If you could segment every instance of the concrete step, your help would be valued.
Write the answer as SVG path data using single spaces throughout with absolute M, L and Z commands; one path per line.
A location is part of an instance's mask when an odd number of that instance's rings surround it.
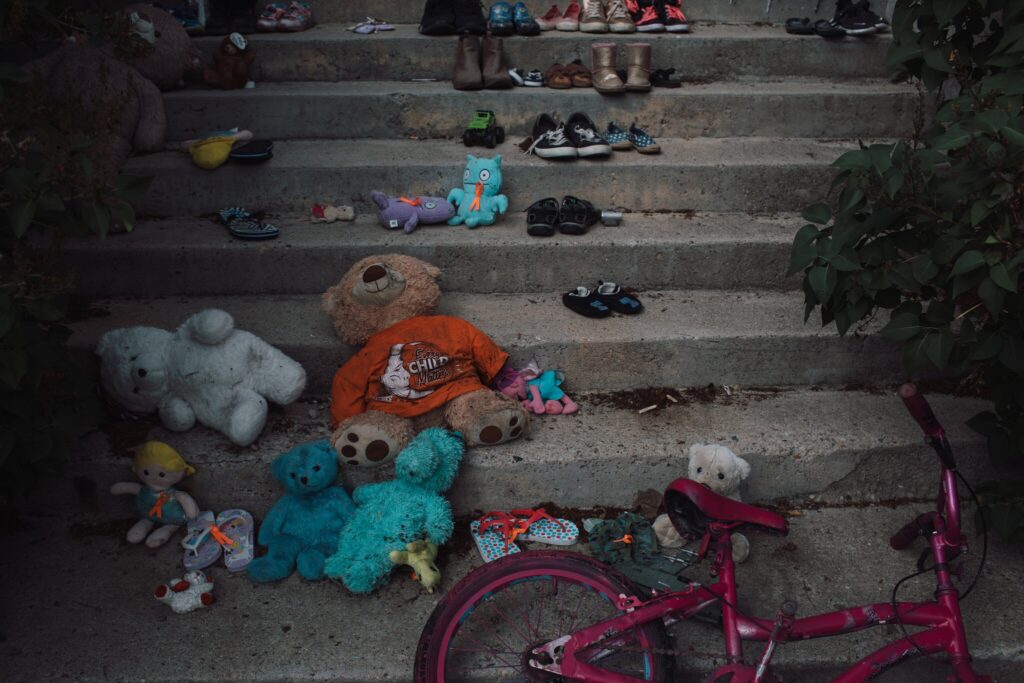
M 834 171 L 828 166 L 854 143 L 847 140 L 827 142 L 804 139 L 762 138 L 666 138 L 659 140 L 663 152 L 659 156 L 617 151 L 611 158 L 556 162 L 523 155 L 517 144 L 529 131 L 510 130 L 505 143 L 494 150 L 473 149 L 474 154 L 489 157 L 501 153 L 504 182 L 502 190 L 509 198 L 511 211 L 521 211 L 542 197 L 567 194 L 589 198 L 600 206 L 653 211 L 740 211 L 752 213 L 799 210 L 826 195 Z M 378 140 L 342 141 L 286 141 L 276 144 L 272 161 L 256 166 L 228 164 L 211 173 L 194 166 L 185 153 L 167 152 L 130 159 L 125 173 L 156 177 L 150 191 L 137 207 L 142 214 L 161 216 L 202 215 L 229 206 L 304 213 L 317 201 L 353 203 L 359 211 L 370 207 L 369 193 L 375 189 L 394 194 L 429 194 L 445 196 L 452 187 L 460 187 L 467 151 L 461 142 L 441 141 Z
M 505 51 L 513 67 L 546 69 L 554 63 L 565 63 L 577 58 L 591 64 L 591 44 L 596 41 L 634 42 L 638 40 L 652 43 L 654 68 L 675 67 L 684 78 L 702 80 L 734 79 L 740 77 L 769 77 L 775 79 L 788 76 L 835 79 L 885 77 L 884 58 L 892 40 L 886 35 L 826 42 L 815 36 L 787 35 L 780 26 L 697 26 L 690 35 L 600 35 L 552 31 L 536 37 L 512 37 L 504 39 Z M 420 36 L 414 23 L 397 25 L 396 30 L 372 35 L 360 35 L 347 30 L 348 24 L 322 24 L 302 33 L 255 34 L 250 37 L 256 50 L 259 81 L 293 81 L 406 80 L 416 78 L 451 79 L 457 38 Z M 222 37 L 196 38 L 197 45 L 208 53 L 215 51 Z
M 835 80 L 725 81 L 687 85 L 677 89 L 656 88 L 650 94 L 615 98 L 603 96 L 591 88 L 556 90 L 548 88 L 519 88 L 503 91 L 459 92 L 447 82 L 419 83 L 380 81 L 329 83 L 308 82 L 262 83 L 256 89 L 229 91 L 190 88 L 165 94 L 170 139 L 186 140 L 213 130 L 237 126 L 254 131 L 258 136 L 274 139 L 394 138 L 415 136 L 420 139 L 446 137 L 460 139 L 474 109 L 495 110 L 499 123 L 509 131 L 529 131 L 539 112 L 557 112 L 563 119 L 578 110 L 587 111 L 602 128 L 611 119 L 624 126 L 635 119 L 654 137 L 732 137 L 745 136 L 832 137 L 881 137 L 910 134 L 917 95 L 905 85 L 893 85 L 881 80 L 834 81 Z
M 28 520 L 32 529 L 0 537 L 0 578 L 10 587 L 5 602 L 3 651 L 7 682 L 22 683 L 67 678 L 80 681 L 122 681 L 269 682 L 318 679 L 348 683 L 411 682 L 415 648 L 423 625 L 447 589 L 481 562 L 461 520 L 450 548 L 441 549 L 441 591 L 430 596 L 406 576 L 398 576 L 371 597 L 354 597 L 332 581 L 308 583 L 295 576 L 275 585 L 252 585 L 244 575 L 231 575 L 221 566 L 211 567 L 217 601 L 209 610 L 178 616 L 151 597 L 155 585 L 180 575 L 180 548 L 171 543 L 156 551 L 125 544 L 123 536 L 131 521 L 81 513 L 71 519 L 50 516 Z M 859 603 L 886 602 L 894 583 L 914 570 L 915 551 L 893 552 L 886 543 L 887 536 L 927 506 L 921 504 L 891 507 L 819 509 L 792 518 L 789 537 L 751 536 L 752 558 L 738 569 L 741 610 L 771 619 L 785 599 L 797 598 L 801 616 Z M 1005 681 L 1020 681 L 1024 626 L 1014 601 L 1024 578 L 1024 548 L 991 540 L 986 568 L 973 594 L 961 604 L 976 669 Z M 897 626 L 885 626 L 843 637 L 784 644 L 776 655 L 775 668 L 787 683 L 820 683 L 868 652 L 901 636 Z M 936 683 L 950 672 L 937 656 L 901 666 L 878 679 L 884 683 Z M 933 584 L 927 575 L 902 586 L 900 599 L 931 600 Z M 692 654 L 684 661 L 688 670 L 715 666 L 706 655 Z M 705 564 L 689 573 L 696 581 L 709 582 Z M 977 566 L 977 556 L 968 554 L 965 585 Z M 688 635 L 701 627 L 695 624 L 675 632 Z M 747 652 L 748 661 L 761 652 L 756 645 Z M 583 545 L 566 550 L 585 552 Z M 713 652 L 723 650 L 719 639 Z
M 172 219 L 144 222 L 131 233 L 109 235 L 105 240 L 68 243 L 66 253 L 79 278 L 81 297 L 132 296 L 144 292 L 147 296 L 265 294 L 311 294 L 326 291 L 355 261 L 377 253 L 407 253 L 440 266 L 446 292 L 551 292 L 575 282 L 595 283 L 613 273 L 619 279 L 641 289 L 741 289 L 786 290 L 798 287 L 799 279 L 785 277 L 792 238 L 801 220 L 795 213 L 761 217 L 742 214 L 627 214 L 619 227 L 593 226 L 586 235 L 539 239 L 526 235 L 524 214 L 515 212 L 482 233 L 461 227 L 424 227 L 412 234 L 382 229 L 375 215 L 364 214 L 351 224 L 320 225 L 287 216 L 269 218 L 282 230 L 281 238 L 264 243 L 235 240 L 222 227 L 204 219 Z
M 814 501 L 818 504 L 926 498 L 934 494 L 936 483 L 935 455 L 923 442 L 920 431 L 891 392 L 847 391 L 826 388 L 788 390 L 735 387 L 728 396 L 722 388 L 708 391 L 649 390 L 628 396 L 569 391 L 582 408 L 575 416 L 536 416 L 525 439 L 496 447 L 470 450 L 451 497 L 458 515 L 478 509 L 519 509 L 523 504 L 550 501 L 568 507 L 629 506 L 637 489 L 662 489 L 674 478 L 686 475 L 687 452 L 691 443 L 725 443 L 751 463 L 754 472 L 742 488 L 746 500 L 761 502 Z M 76 455 L 73 473 L 95 483 L 96 497 L 83 501 L 113 516 L 128 514 L 127 500 L 107 495 L 111 483 L 125 478 L 136 447 L 149 438 L 173 444 L 198 469 L 186 486 L 203 505 L 214 509 L 241 506 L 263 516 L 281 492 L 268 467 L 275 456 L 301 443 L 329 436 L 327 401 L 308 399 L 273 412 L 258 443 L 239 449 L 218 433 L 201 426 L 185 433 L 169 433 L 154 416 L 135 423 L 109 421 L 83 441 Z M 937 395 L 931 404 L 948 430 L 962 470 L 973 482 L 993 478 L 983 438 L 967 428 L 964 421 L 989 407 L 985 402 Z M 55 483 L 38 504 L 54 510 L 77 506 L 79 497 L 67 481 Z M 393 469 L 361 470 L 347 466 L 342 474 L 347 486 L 393 477 Z M 637 413 L 649 404 L 659 405 L 656 411 Z M 674 404 L 663 396 L 670 391 L 680 400 Z
M 731 0 L 725 3 L 721 0 L 686 0 L 682 5 L 689 22 L 728 22 L 754 24 L 763 24 L 767 22 L 782 24 L 790 17 L 831 18 L 834 11 L 834 3 L 816 0 Z M 356 22 L 365 20 L 368 15 L 394 22 L 419 24 L 425 4 L 420 0 L 391 0 L 383 13 L 379 2 L 372 0 L 320 0 L 315 7 L 316 17 L 323 22 Z M 895 0 L 876 1 L 871 4 L 874 11 L 890 17 Z M 543 2 L 526 3 L 535 16 L 544 14 L 551 3 Z M 493 3 L 487 2 L 484 6 L 485 14 Z M 700 31 L 706 27 L 694 26 L 693 31 Z M 567 3 L 561 2 L 557 5 L 564 10 Z
M 543 367 L 563 370 L 573 391 L 614 390 L 653 386 L 696 386 L 710 383 L 760 386 L 891 382 L 903 375 L 895 345 L 872 334 L 838 337 L 832 327 L 821 329 L 817 323 L 803 324 L 803 294 L 706 290 L 666 290 L 639 294 L 647 309 L 640 316 L 614 316 L 600 320 L 585 318 L 563 306 L 560 292 L 521 294 L 445 293 L 439 312 L 470 320 L 522 364 L 534 358 Z M 320 309 L 319 295 L 257 295 L 253 296 L 125 299 L 96 300 L 88 310 L 88 317 L 73 324 L 72 346 L 92 349 L 103 332 L 116 327 L 142 324 L 174 329 L 193 313 L 208 307 L 221 307 L 233 315 L 238 327 L 257 334 L 303 364 L 309 376 L 308 393 L 326 394 L 335 371 L 353 352 L 337 337 L 327 316 Z M 563 292 L 578 283 L 568 282 Z

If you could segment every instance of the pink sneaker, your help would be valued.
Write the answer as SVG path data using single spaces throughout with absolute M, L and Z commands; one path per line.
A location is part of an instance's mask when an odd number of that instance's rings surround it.
M 308 3 L 293 1 L 288 7 L 278 22 L 278 31 L 298 32 L 306 30 L 315 25 L 312 9 Z
M 256 22 L 256 29 L 260 32 L 273 32 L 278 30 L 280 21 L 288 7 L 287 3 L 283 2 L 277 2 L 266 5 Z
M 575 31 L 579 30 L 579 21 L 581 13 L 580 5 L 574 0 L 568 6 L 565 12 L 557 23 L 556 28 L 561 31 Z
M 540 27 L 542 31 L 547 31 L 556 29 L 558 23 L 562 16 L 562 14 L 557 5 L 552 5 L 550 9 L 542 16 L 536 18 L 536 22 Z

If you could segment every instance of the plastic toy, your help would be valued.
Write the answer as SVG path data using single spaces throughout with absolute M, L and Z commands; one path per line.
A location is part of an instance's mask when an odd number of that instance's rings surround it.
M 182 578 L 174 579 L 167 583 L 157 586 L 153 593 L 156 599 L 169 605 L 174 612 L 180 614 L 211 606 L 216 601 L 213 592 L 213 581 L 204 572 L 196 570 L 185 574 Z
M 463 187 L 452 189 L 446 198 L 457 206 L 457 214 L 447 221 L 449 225 L 465 224 L 469 228 L 492 224 L 498 215 L 508 211 L 508 197 L 499 193 L 502 184 L 501 161 L 501 154 L 492 159 L 478 158 L 467 154 L 467 163 L 463 179 Z
M 413 571 L 413 578 L 421 583 L 428 593 L 433 593 L 435 588 L 440 582 L 441 577 L 440 572 L 435 563 L 438 552 L 437 545 L 429 541 L 422 540 L 408 543 L 405 550 L 394 550 L 389 553 L 389 558 L 393 564 L 409 566 Z
M 455 210 L 451 203 L 444 198 L 419 196 L 411 197 L 392 197 L 378 191 L 371 192 L 371 198 L 379 208 L 378 217 L 382 226 L 388 229 L 395 229 L 402 228 L 405 233 L 412 233 L 421 224 L 429 224 L 444 223 L 454 216 Z
M 531 361 L 526 367 L 518 371 L 506 367 L 496 382 L 496 386 L 505 395 L 521 401 L 524 408 L 536 414 L 572 414 L 578 411 L 578 406 L 565 393 L 560 386 L 564 380 L 562 372 L 552 371 L 541 372 L 536 363 Z
M 493 111 L 487 110 L 477 110 L 463 134 L 463 141 L 466 146 L 484 145 L 492 149 L 498 144 L 502 143 L 505 138 L 505 130 L 497 124 L 497 120 Z
M 450 488 L 456 476 L 464 451 L 463 441 L 454 433 L 435 427 L 424 430 L 411 440 L 395 460 L 395 480 L 363 485 L 352 492 L 357 508 L 337 538 L 337 552 L 327 560 L 325 571 L 328 576 L 340 579 L 349 590 L 355 593 L 369 593 L 384 582 L 394 565 L 390 552 L 408 550 L 408 544 L 425 540 L 437 545 L 445 543 L 452 535 L 454 524 L 450 504 L 442 494 Z
M 136 512 L 142 518 L 128 530 L 126 538 L 131 543 L 140 543 L 144 538 L 148 547 L 155 548 L 165 544 L 177 529 L 198 515 L 199 509 L 194 499 L 187 493 L 173 488 L 186 476 L 196 472 L 171 446 L 161 442 L 150 441 L 141 447 L 133 463 L 132 469 L 141 482 L 120 482 L 113 484 L 110 490 L 112 495 L 134 495 Z
M 325 558 L 335 551 L 339 533 L 355 510 L 352 500 L 342 487 L 335 484 L 339 469 L 337 458 L 328 441 L 323 440 L 301 445 L 278 456 L 272 464 L 273 474 L 287 491 L 270 510 L 259 529 L 258 543 L 268 548 L 267 554 L 250 561 L 248 568 L 249 578 L 255 582 L 270 582 L 284 579 L 296 569 L 303 578 L 314 581 L 323 578 Z

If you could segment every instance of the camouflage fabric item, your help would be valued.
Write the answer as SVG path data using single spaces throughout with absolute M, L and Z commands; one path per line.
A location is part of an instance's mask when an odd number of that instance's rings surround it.
M 680 575 L 682 571 L 696 562 L 696 554 L 683 550 L 671 555 L 662 553 L 650 522 L 642 516 L 627 511 L 615 519 L 602 521 L 589 532 L 589 546 L 594 557 L 614 567 L 640 586 L 661 592 L 685 589 L 691 581 Z

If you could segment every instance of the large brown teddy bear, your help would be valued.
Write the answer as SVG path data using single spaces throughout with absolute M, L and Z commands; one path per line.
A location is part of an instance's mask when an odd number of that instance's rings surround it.
M 169 13 L 148 3 L 137 3 L 124 8 L 121 12 L 126 16 L 136 13 L 143 22 L 150 22 L 152 26 L 152 48 L 141 50 L 129 59 L 129 63 L 161 90 L 170 90 L 183 87 L 186 75 L 198 75 L 202 61 L 202 52 L 193 46 L 192 39 L 178 21 Z
M 431 426 L 445 426 L 462 434 L 469 446 L 499 444 L 520 437 L 528 427 L 528 414 L 520 404 L 487 387 L 508 360 L 508 355 L 481 331 L 458 317 L 432 315 L 440 300 L 439 269 L 422 261 L 405 255 L 383 255 L 363 258 L 322 296 L 322 307 L 333 320 L 337 334 L 349 344 L 364 346 L 337 371 L 333 382 L 331 411 L 333 434 L 331 441 L 344 465 L 378 465 L 392 460 L 418 430 Z

